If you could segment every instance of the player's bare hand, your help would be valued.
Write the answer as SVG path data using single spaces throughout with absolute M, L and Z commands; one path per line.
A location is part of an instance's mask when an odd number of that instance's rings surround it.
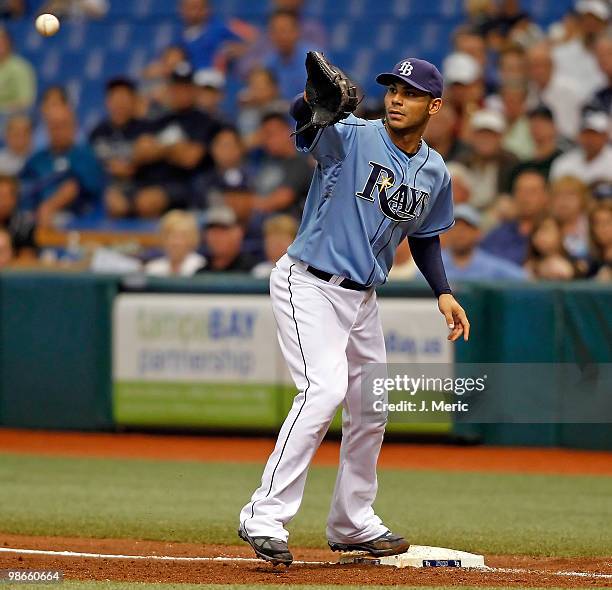
M 467 318 L 465 311 L 451 294 L 442 294 L 438 299 L 438 306 L 440 311 L 444 316 L 450 332 L 448 336 L 448 341 L 455 342 L 463 334 L 464 341 L 469 340 L 470 324 Z

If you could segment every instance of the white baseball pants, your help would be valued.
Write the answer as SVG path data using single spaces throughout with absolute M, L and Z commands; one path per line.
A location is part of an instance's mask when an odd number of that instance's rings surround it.
M 279 342 L 293 379 L 299 391 L 278 436 L 275 448 L 268 460 L 262 478 L 262 482 L 240 514 L 240 524 L 250 536 L 269 536 L 287 541 L 288 533 L 284 526 L 296 515 L 302 500 L 308 468 L 339 406 L 343 404 L 342 439 L 338 473 L 328 518 L 326 534 L 329 541 L 354 543 L 371 540 L 385 533 L 387 529 L 373 511 L 372 505 L 377 491 L 376 465 L 384 434 L 386 418 L 361 420 L 361 370 L 366 363 L 384 363 L 386 358 L 384 339 L 374 290 L 352 291 L 338 285 L 342 277 L 333 277 L 329 284 L 306 271 L 306 265 L 285 255 L 272 272 L 270 282 L 271 301 L 278 328 Z

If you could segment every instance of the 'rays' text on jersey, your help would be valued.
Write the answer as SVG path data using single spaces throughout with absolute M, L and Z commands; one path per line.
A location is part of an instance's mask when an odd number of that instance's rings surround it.
M 377 187 L 379 206 L 385 216 L 397 222 L 407 221 L 418 218 L 426 208 L 430 197 L 429 193 L 402 183 L 395 190 L 395 175 L 392 169 L 376 162 L 370 161 L 371 171 L 362 191 L 356 193 L 357 197 L 371 202 L 375 200 L 373 193 Z

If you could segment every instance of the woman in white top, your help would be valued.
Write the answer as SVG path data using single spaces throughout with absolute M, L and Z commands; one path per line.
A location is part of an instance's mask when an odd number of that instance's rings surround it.
M 146 264 L 145 269 L 146 274 L 158 276 L 182 276 L 186 277 L 193 276 L 198 270 L 206 265 L 206 259 L 196 252 L 200 239 L 200 234 L 196 218 L 191 214 L 184 211 L 174 210 L 167 213 L 162 217 L 160 226 L 162 245 L 165 255 Z

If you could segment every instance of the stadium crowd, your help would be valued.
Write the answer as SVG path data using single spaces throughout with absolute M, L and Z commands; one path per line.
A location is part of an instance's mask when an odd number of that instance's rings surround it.
M 62 228 L 73 219 L 122 222 L 159 227 L 161 252 L 143 250 L 131 256 L 126 268 L 158 275 L 191 275 L 213 271 L 242 271 L 264 278 L 295 236 L 315 163 L 294 148 L 287 105 L 305 84 L 304 56 L 308 50 L 326 48 L 326 32 L 320 23 L 304 15 L 308 0 L 274 0 L 265 31 L 237 18 L 227 21 L 214 13 L 206 0 L 177 0 L 177 18 L 182 18 L 183 34 L 146 67 L 137 81 L 123 77 L 106 81 L 105 116 L 92 130 L 80 127 L 66 89 L 57 85 L 37 91 L 35 69 L 19 55 L 19 43 L 0 27 L 0 118 L 4 135 L 0 155 L 0 268 L 49 258 L 38 237 L 47 228 Z M 582 278 L 612 281 L 612 156 L 610 119 L 612 104 L 612 58 L 611 7 L 607 0 L 578 0 L 573 11 L 545 31 L 513 0 L 465 0 L 465 22 L 453 33 L 452 51 L 440 66 L 445 80 L 445 107 L 430 123 L 424 139 L 445 158 L 452 176 L 456 225 L 442 237 L 448 279 L 568 280 Z M 81 18 L 104 18 L 104 2 L 60 2 L 66 13 L 78 12 Z M 401 245 L 390 279 L 407 279 L 418 274 L 406 245 Z M 368 119 L 381 117 L 381 99 L 364 101 L 357 114 Z M 24 18 L 23 2 L 1 2 L 2 18 Z M 240 78 L 243 86 L 236 96 L 225 96 L 228 77 Z M 124 269 L 125 253 L 103 259 Z

